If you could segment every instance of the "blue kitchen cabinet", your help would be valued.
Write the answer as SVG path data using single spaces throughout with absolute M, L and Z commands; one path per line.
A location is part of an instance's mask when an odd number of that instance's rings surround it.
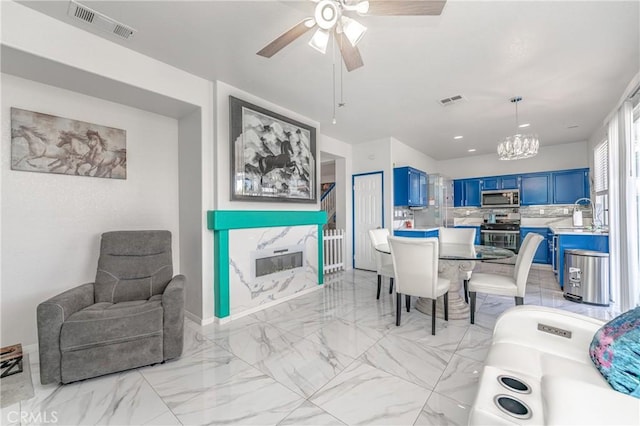
M 402 237 L 419 238 L 438 238 L 438 230 L 428 230 L 430 231 L 424 230 L 394 230 L 394 236 Z
M 484 177 L 483 180 L 482 186 L 482 190 L 493 190 L 502 189 L 500 188 L 499 187 L 499 182 L 500 178 L 498 177 Z
M 523 241 L 527 234 L 532 233 L 536 233 L 542 236 L 543 238 L 536 251 L 533 260 L 534 263 L 549 264 L 550 260 L 548 254 L 548 245 L 547 238 L 548 228 L 524 227 L 520 228 L 521 241 Z
M 428 200 L 427 196 L 428 188 L 427 190 L 428 181 L 426 173 L 422 172 L 421 172 L 419 176 L 419 183 L 420 187 L 419 194 L 419 206 L 428 206 Z
M 499 189 L 518 189 L 519 187 L 519 177 L 516 175 L 512 175 L 510 176 L 502 176 L 500 182 L 501 184 Z
M 556 245 L 554 253 L 557 258 L 555 263 L 557 270 L 557 275 L 560 286 L 562 289 L 564 282 L 564 274 L 565 250 L 572 249 L 590 250 L 604 252 L 609 252 L 609 240 L 608 235 L 591 235 L 569 234 L 556 234 Z
M 547 254 L 548 264 L 552 264 L 553 262 L 553 240 L 554 234 L 552 230 L 548 228 L 547 229 L 546 243 L 547 245 Z
M 520 178 L 520 199 L 521 205 L 540 205 L 551 204 L 551 173 L 533 173 L 531 174 L 523 174 Z
M 394 168 L 394 206 L 423 207 L 427 207 L 427 177 L 426 173 L 411 167 L 402 167 L 398 168 Z
M 589 197 L 589 168 L 530 173 L 516 175 L 493 176 L 478 178 L 454 180 L 454 207 L 481 207 L 481 191 L 486 191 L 508 189 L 520 189 L 520 202 L 522 206 L 533 205 L 566 204 L 573 204 L 578 198 Z
M 454 207 L 472 207 L 470 206 L 480 207 L 481 203 L 481 194 L 482 180 L 477 178 L 472 179 L 466 179 L 454 180 Z
M 573 170 L 557 171 L 551 173 L 553 200 L 553 204 L 573 204 L 577 199 L 582 198 L 589 197 L 589 169 L 577 169 Z
M 507 175 L 505 176 L 500 176 L 486 177 L 482 178 L 482 190 L 490 190 L 513 189 L 518 189 L 518 175 Z
M 464 191 L 463 180 L 454 180 L 454 207 L 460 207 L 464 206 Z
M 464 206 L 470 206 L 481 207 L 481 179 L 465 179 L 463 184 L 464 188 L 464 198 L 465 202 Z
M 474 244 L 477 245 L 481 245 L 481 239 L 480 226 L 462 225 L 458 225 L 454 227 L 457 228 L 470 228 L 475 229 L 475 237 Z

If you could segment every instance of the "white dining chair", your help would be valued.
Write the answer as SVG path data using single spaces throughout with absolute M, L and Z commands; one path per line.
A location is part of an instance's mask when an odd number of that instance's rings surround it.
M 394 277 L 393 262 L 390 254 L 383 253 L 375 250 L 375 246 L 381 244 L 386 244 L 389 233 L 388 229 L 384 228 L 385 229 L 373 229 L 369 230 L 369 234 L 376 262 L 377 282 L 377 299 L 380 298 L 382 279 L 383 276 L 389 277 L 390 283 L 389 294 L 393 294 Z
M 469 281 L 470 313 L 470 321 L 473 325 L 475 320 L 476 294 L 478 292 L 497 295 L 514 296 L 516 305 L 522 305 L 524 301 L 525 291 L 529 273 L 535 253 L 539 245 L 544 238 L 540 234 L 534 233 L 528 233 L 521 245 L 519 253 L 516 260 L 513 276 L 488 273 L 475 273 Z
M 439 244 L 437 238 L 416 238 L 388 237 L 391 252 L 396 284 L 396 326 L 400 326 L 401 318 L 401 300 L 404 293 L 408 312 L 410 308 L 411 296 L 427 298 L 432 300 L 432 335 L 435 335 L 436 321 L 436 302 L 438 297 L 444 296 L 444 319 L 448 321 L 448 293 L 450 286 L 450 280 L 438 276 L 438 266 Z
M 472 246 L 474 245 L 476 236 L 476 229 L 472 228 L 451 228 L 439 227 L 439 239 L 440 243 L 445 243 L 468 244 Z M 473 271 L 466 271 L 463 280 L 464 294 L 465 302 L 468 303 L 468 283 Z

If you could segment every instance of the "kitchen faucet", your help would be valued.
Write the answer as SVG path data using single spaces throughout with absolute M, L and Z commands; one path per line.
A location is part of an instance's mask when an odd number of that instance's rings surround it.
M 590 198 L 583 197 L 576 200 L 574 204 L 574 212 L 576 212 L 578 208 L 580 200 L 581 201 L 587 201 L 590 203 L 592 214 L 592 227 L 593 229 L 597 229 L 596 220 L 597 220 L 595 208 L 595 204 L 593 202 Z

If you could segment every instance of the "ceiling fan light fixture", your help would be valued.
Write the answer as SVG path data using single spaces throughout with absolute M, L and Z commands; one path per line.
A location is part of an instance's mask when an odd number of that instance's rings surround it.
M 325 55 L 328 44 L 330 34 L 326 29 L 318 28 L 311 39 L 308 44 L 315 49 Z
M 357 45 L 367 31 L 366 27 L 355 20 L 346 16 L 342 16 L 341 21 L 342 31 L 353 46 Z
M 337 22 L 340 15 L 340 11 L 338 7 L 337 3 L 332 0 L 321 0 L 317 5 L 315 9 L 314 17 L 316 22 L 321 29 L 327 30 L 333 28 Z
M 304 21 L 304 25 L 308 28 L 311 28 L 316 25 L 316 22 L 314 18 L 308 18 Z
M 369 10 L 369 1 L 361 1 L 363 2 L 359 2 L 356 6 L 356 12 L 360 14 L 366 14 Z

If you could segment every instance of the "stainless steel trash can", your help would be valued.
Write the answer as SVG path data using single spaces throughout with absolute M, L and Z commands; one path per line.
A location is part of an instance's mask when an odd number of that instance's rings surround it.
M 610 301 L 609 268 L 609 254 L 602 252 L 574 249 L 564 250 L 565 265 L 564 276 L 564 297 L 568 300 L 590 304 L 608 306 Z

